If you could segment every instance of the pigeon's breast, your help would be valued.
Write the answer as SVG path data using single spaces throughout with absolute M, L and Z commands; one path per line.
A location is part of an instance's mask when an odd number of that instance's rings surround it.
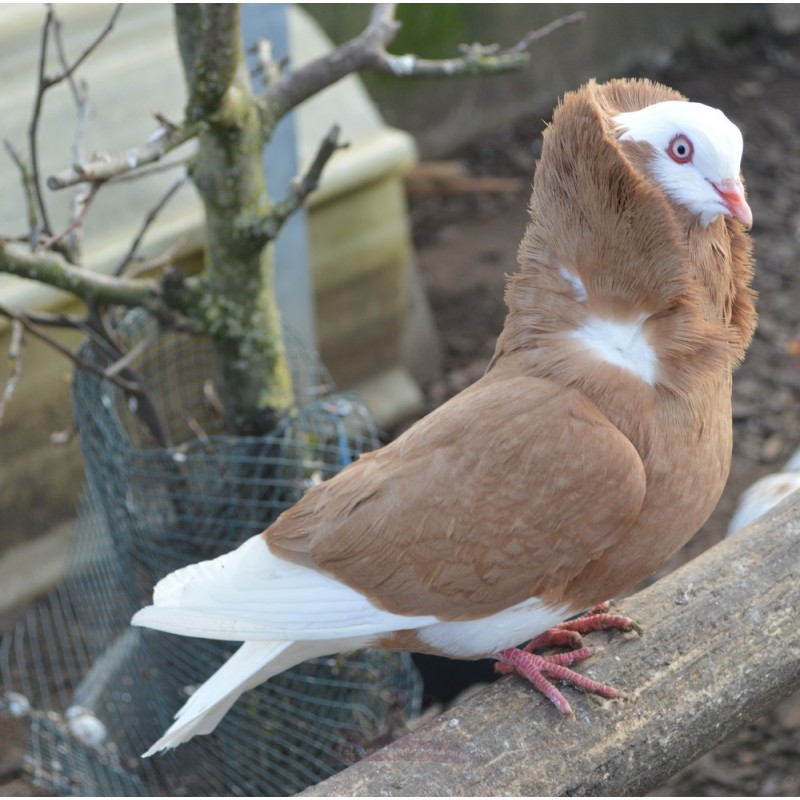
M 658 352 L 648 339 L 645 327 L 647 316 L 642 314 L 629 321 L 625 321 L 597 316 L 588 313 L 584 323 L 564 335 L 575 341 L 579 348 L 587 352 L 596 359 L 621 368 L 634 375 L 650 386 L 655 386 L 658 375 Z

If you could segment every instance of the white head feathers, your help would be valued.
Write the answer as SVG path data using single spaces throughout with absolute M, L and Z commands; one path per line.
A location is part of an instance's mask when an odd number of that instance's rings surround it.
M 721 111 L 699 103 L 680 101 L 665 101 L 648 106 L 638 111 L 617 114 L 613 119 L 621 128 L 620 140 L 646 141 L 655 149 L 655 155 L 651 165 L 654 178 L 672 199 L 698 215 L 702 225 L 707 226 L 721 214 L 733 215 L 749 227 L 752 223 L 752 214 L 746 202 L 740 175 L 743 141 L 741 132 Z

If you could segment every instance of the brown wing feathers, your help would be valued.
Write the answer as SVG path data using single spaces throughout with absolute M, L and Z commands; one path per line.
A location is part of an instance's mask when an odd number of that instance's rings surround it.
M 730 455 L 730 373 L 749 342 L 754 326 L 750 241 L 739 222 L 719 218 L 705 229 L 657 188 L 647 174 L 647 148 L 617 140 L 612 115 L 682 96 L 647 81 L 615 81 L 599 86 L 593 83 L 565 97 L 547 131 L 531 202 L 531 220 L 520 248 L 520 272 L 509 279 L 506 294 L 509 313 L 488 375 L 377 453 L 365 456 L 334 479 L 312 490 L 264 534 L 273 552 L 324 571 L 367 594 L 379 607 L 405 614 L 433 613 L 448 619 L 487 615 L 531 596 L 581 605 L 599 601 L 656 569 L 709 516 L 726 478 Z M 622 370 L 578 355 L 562 335 L 592 314 L 627 321 L 647 317 L 646 332 L 660 358 L 658 383 L 652 387 Z M 577 277 L 589 295 L 581 300 L 562 270 Z M 708 485 L 698 488 L 692 465 L 707 476 Z M 685 518 L 675 518 L 680 503 Z

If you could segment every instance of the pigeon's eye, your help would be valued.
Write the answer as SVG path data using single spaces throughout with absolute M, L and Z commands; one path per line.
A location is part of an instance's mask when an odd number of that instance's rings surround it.
M 690 162 L 693 156 L 694 148 L 690 139 L 684 135 L 676 135 L 670 142 L 667 149 L 667 153 L 671 159 L 680 164 L 684 164 Z

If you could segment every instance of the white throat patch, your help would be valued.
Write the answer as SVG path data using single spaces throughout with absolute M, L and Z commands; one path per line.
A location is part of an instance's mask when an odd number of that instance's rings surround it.
M 658 360 L 657 352 L 648 341 L 643 329 L 647 316 L 642 314 L 634 322 L 626 323 L 591 316 L 583 326 L 568 333 L 569 338 L 576 339 L 595 355 L 602 360 L 632 372 L 649 385 L 655 385 L 657 376 Z

